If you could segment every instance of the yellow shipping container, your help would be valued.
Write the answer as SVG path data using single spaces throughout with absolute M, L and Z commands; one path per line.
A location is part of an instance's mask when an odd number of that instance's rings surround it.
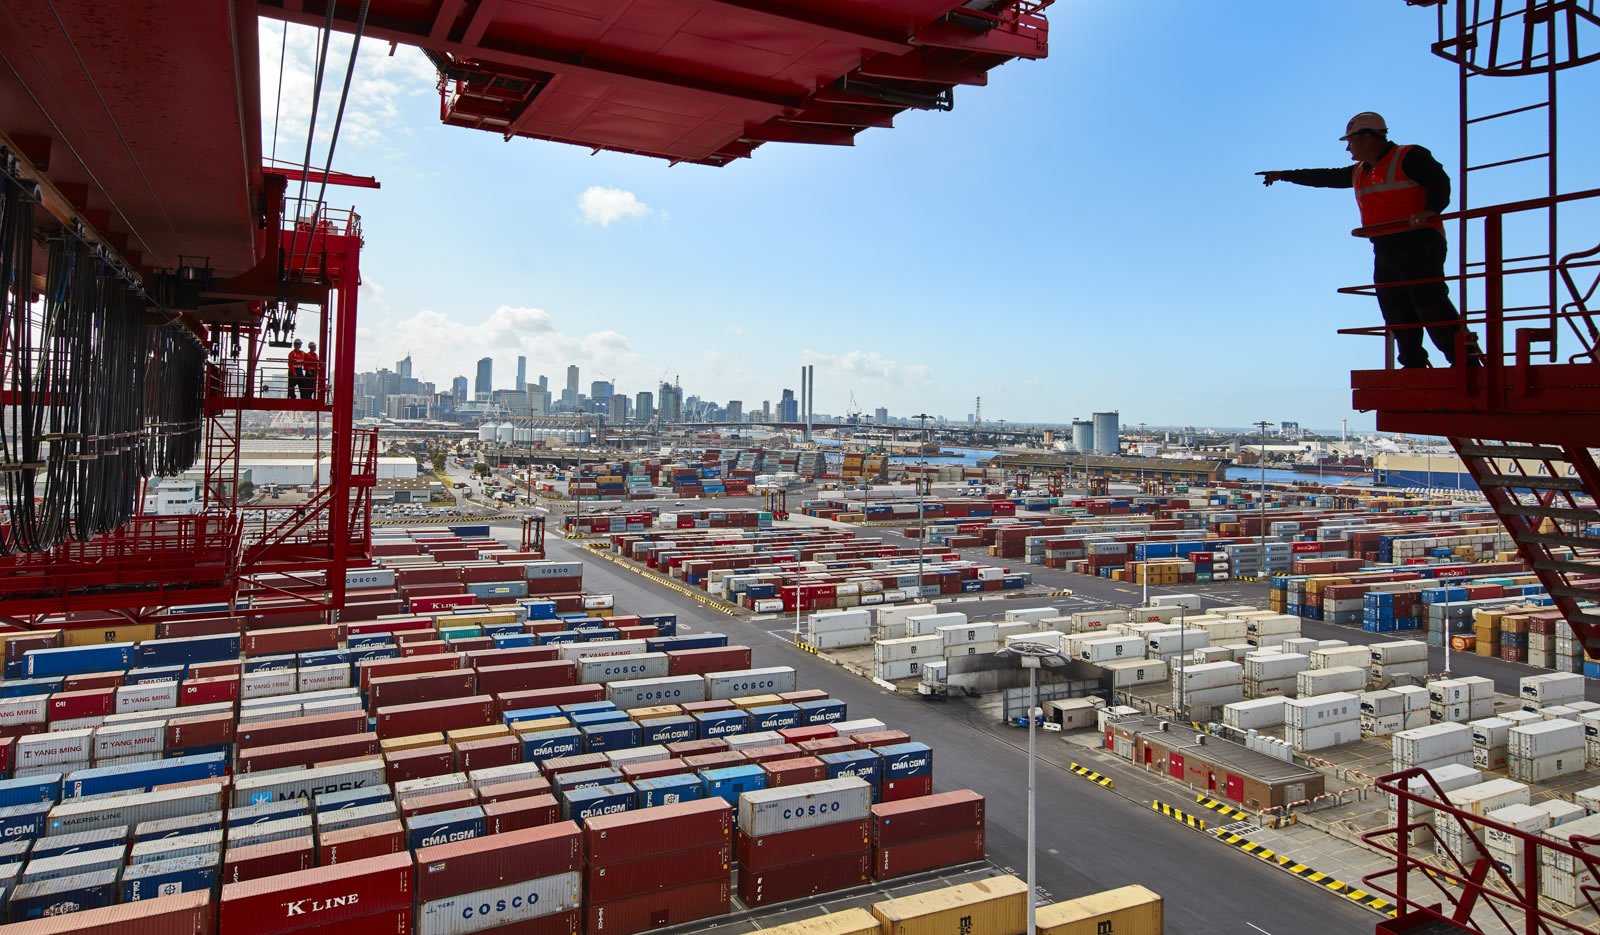
M 1163 901 L 1160 895 L 1140 885 L 1131 885 L 1063 902 L 1038 907 L 1036 911 L 1036 932 L 1040 935 L 1158 935 L 1163 933 Z
M 1006 875 L 873 904 L 872 913 L 881 923 L 881 935 L 1019 935 L 1027 929 L 1027 885 L 1017 877 Z
M 866 909 L 854 908 L 843 911 L 831 913 L 770 928 L 759 929 L 751 935 L 877 935 L 881 923 Z
M 442 732 L 388 738 L 380 741 L 381 752 L 388 753 L 429 746 L 445 744 L 445 737 Z
M 453 747 L 460 743 L 473 740 L 479 740 L 508 735 L 511 729 L 502 723 L 498 725 L 492 725 L 458 729 L 446 732 L 446 740 Z
M 782 700 L 777 694 L 762 694 L 763 695 L 737 697 L 730 700 L 736 708 L 743 709 L 781 704 Z
M 547 731 L 567 729 L 572 726 L 570 721 L 561 717 L 555 717 L 532 720 L 526 720 L 514 721 L 509 728 L 518 735 L 539 733 Z
M 62 632 L 64 646 L 78 646 L 124 642 L 140 642 L 156 639 L 156 625 L 121 625 L 123 626 L 68 629 Z
M 648 719 L 681 715 L 682 711 L 678 705 L 662 705 L 650 707 L 633 709 L 627 712 L 631 720 L 640 721 Z

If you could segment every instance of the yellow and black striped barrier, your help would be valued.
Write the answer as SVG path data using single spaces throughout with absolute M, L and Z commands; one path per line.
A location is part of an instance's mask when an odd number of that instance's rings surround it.
M 727 605 L 653 572 L 648 571 L 602 551 L 596 551 L 600 557 L 629 570 L 657 584 L 670 589 L 729 616 L 737 616 L 738 609 Z
M 794 645 L 803 651 L 814 655 L 818 655 L 821 653 L 818 649 L 807 644 L 802 640 L 797 638 Z
M 381 525 L 386 526 L 399 525 L 406 526 L 435 524 L 448 525 L 468 525 L 516 518 L 515 514 L 501 514 L 489 516 L 432 517 L 400 519 L 389 519 L 373 520 L 372 525 L 377 526 Z
M 1238 575 L 1232 575 L 1229 580 L 1255 583 L 1262 579 L 1260 579 L 1254 576 Z
M 1247 813 L 1225 803 L 1203 795 L 1196 795 L 1196 801 L 1200 806 L 1213 811 L 1224 817 L 1237 820 L 1245 820 L 1252 817 Z
M 1192 814 L 1187 813 L 1175 807 L 1167 805 L 1158 801 L 1152 801 L 1152 809 L 1192 828 L 1203 831 L 1207 828 L 1204 820 Z
M 1111 778 L 1100 774 L 1076 763 L 1071 763 L 1069 766 L 1070 771 L 1106 788 L 1114 788 L 1114 783 Z
M 1049 597 L 1063 597 L 1072 596 L 1073 592 L 1067 589 L 1053 589 L 1045 592 L 1042 596 Z
M 1397 907 L 1386 899 L 1367 892 L 1314 869 L 1264 846 L 1232 833 L 1218 833 L 1216 838 L 1256 858 L 1275 865 L 1326 890 L 1386 916 L 1393 917 L 1397 915 Z

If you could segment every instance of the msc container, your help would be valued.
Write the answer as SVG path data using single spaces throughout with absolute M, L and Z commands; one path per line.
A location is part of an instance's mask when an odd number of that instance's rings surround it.
M 85 874 L 64 877 L 33 883 L 25 883 L 13 888 L 9 898 L 9 919 L 14 923 L 75 913 L 91 909 L 100 909 L 112 905 L 118 893 L 117 882 L 120 870 L 108 869 Z M 67 925 L 64 931 L 80 931 L 76 925 Z
M 709 700 L 727 699 L 766 693 L 790 692 L 796 690 L 796 672 L 792 667 L 780 666 L 710 673 L 705 676 L 706 686 L 705 698 Z
M 881 935 L 1019 935 L 1027 929 L 1027 885 L 1013 876 L 1007 875 L 875 903 L 871 913 L 881 922 Z
M 498 886 L 422 903 L 418 912 L 417 935 L 460 935 L 504 927 L 514 931 L 517 924 L 564 913 L 576 916 L 580 904 L 581 877 L 576 871 Z
M 1107 935 L 1162 935 L 1164 923 L 1164 905 L 1160 895 L 1140 885 L 1130 885 L 1066 901 L 1037 907 L 1034 915 L 1037 935 Z

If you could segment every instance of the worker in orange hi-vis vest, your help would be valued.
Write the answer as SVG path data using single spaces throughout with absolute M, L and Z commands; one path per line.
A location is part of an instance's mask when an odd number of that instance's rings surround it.
M 302 340 L 296 339 L 293 343 L 293 347 L 288 355 L 289 374 L 288 379 L 288 398 L 296 398 L 301 396 L 300 390 L 305 384 L 306 354 L 302 347 Z
M 1374 250 L 1374 278 L 1380 309 L 1388 326 L 1425 325 L 1433 342 L 1453 366 L 1460 317 L 1450 298 L 1448 284 L 1442 281 L 1448 247 L 1439 213 L 1449 205 L 1452 180 L 1427 149 L 1416 145 L 1397 145 L 1389 141 L 1387 124 L 1378 113 L 1362 112 L 1349 120 L 1343 140 L 1356 165 L 1349 168 L 1307 169 L 1259 172 L 1268 187 L 1278 180 L 1314 187 L 1354 189 L 1363 228 L 1387 225 L 1392 229 L 1370 237 Z M 1428 367 L 1430 363 L 1420 327 L 1393 330 L 1401 367 Z M 1469 332 L 1467 339 L 1468 354 L 1477 354 L 1475 340 Z M 1383 285 L 1416 280 L 1435 280 L 1405 285 Z
M 319 380 L 320 368 L 320 359 L 316 351 L 317 346 L 315 342 L 311 342 L 302 358 L 302 366 L 304 375 L 301 387 L 302 393 L 301 398 L 310 399 L 314 397 Z

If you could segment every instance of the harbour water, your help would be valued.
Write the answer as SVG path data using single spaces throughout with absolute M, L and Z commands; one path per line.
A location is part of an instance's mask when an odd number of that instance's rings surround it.
M 1265 478 L 1268 482 L 1284 483 L 1305 482 L 1335 485 L 1371 485 L 1370 475 L 1352 476 L 1329 474 L 1324 475 L 1314 471 L 1303 471 L 1268 468 L 1265 472 Z M 1248 481 L 1260 481 L 1262 476 L 1261 468 L 1255 467 L 1232 465 L 1225 470 L 1227 480 Z

